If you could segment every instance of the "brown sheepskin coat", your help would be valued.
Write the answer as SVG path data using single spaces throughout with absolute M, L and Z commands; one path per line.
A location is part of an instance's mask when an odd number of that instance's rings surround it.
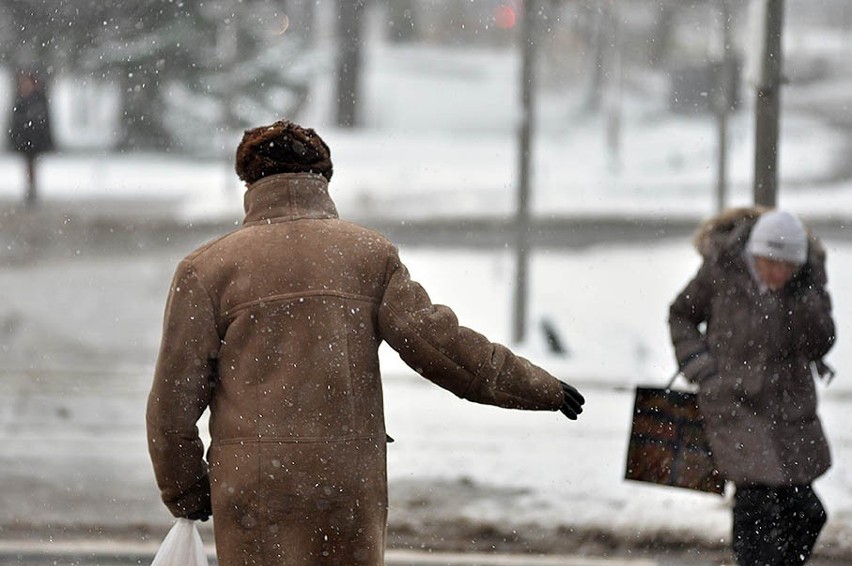
M 187 516 L 211 503 L 219 566 L 291 564 L 383 565 L 387 518 L 386 441 L 378 350 L 384 340 L 419 374 L 464 399 L 503 407 L 534 410 L 558 410 L 564 398 L 560 384 L 552 375 L 460 324 L 449 307 L 432 304 L 424 289 L 411 280 L 393 245 L 377 233 L 338 218 L 324 178 L 313 174 L 278 174 L 262 179 L 247 189 L 244 227 L 197 249 L 179 264 L 168 296 L 161 349 L 147 409 L 149 448 L 162 498 L 175 517 Z M 195 423 L 209 406 L 211 443 L 206 458 Z
M 760 211 L 753 209 L 736 209 L 708 222 L 696 237 L 696 245 L 705 260 L 697 274 L 671 305 L 669 323 L 676 356 L 685 377 L 699 384 L 699 403 L 715 461 L 721 473 L 733 483 L 778 486 L 808 484 L 831 466 L 829 449 L 817 412 L 817 398 L 810 362 L 822 359 L 836 339 L 830 299 L 826 290 L 825 253 L 819 242 L 811 235 L 807 261 L 785 288 L 776 293 L 761 293 L 745 261 L 744 246 Z

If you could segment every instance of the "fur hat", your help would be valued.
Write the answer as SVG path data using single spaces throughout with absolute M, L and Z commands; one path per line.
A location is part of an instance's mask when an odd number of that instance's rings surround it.
M 799 265 L 804 264 L 807 259 L 808 249 L 808 237 L 806 229 L 798 217 L 788 212 L 780 210 L 773 210 L 764 213 L 757 219 L 750 233 L 746 248 L 751 255 L 763 257 L 773 260 L 793 263 Z
M 281 173 L 292 173 L 307 172 L 321 174 L 328 180 L 332 178 L 333 169 L 329 148 L 313 129 L 305 128 L 287 120 L 280 120 L 270 125 L 246 130 L 236 152 L 235 169 L 238 177 L 249 185 L 264 177 Z

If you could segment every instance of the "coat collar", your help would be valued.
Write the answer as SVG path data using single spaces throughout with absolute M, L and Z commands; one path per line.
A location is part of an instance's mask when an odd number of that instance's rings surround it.
M 322 219 L 338 218 L 338 214 L 335 206 L 328 193 L 328 182 L 322 175 L 309 173 L 285 173 L 265 177 L 249 186 L 244 196 L 244 206 L 246 214 L 243 225 L 305 218 Z

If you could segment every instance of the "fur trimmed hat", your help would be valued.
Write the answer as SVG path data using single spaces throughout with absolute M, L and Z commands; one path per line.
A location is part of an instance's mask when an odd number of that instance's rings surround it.
M 240 179 L 250 185 L 264 177 L 276 174 L 308 172 L 322 175 L 328 180 L 332 178 L 333 170 L 329 147 L 313 129 L 302 127 L 290 121 L 280 120 L 270 125 L 246 130 L 236 152 L 235 169 Z
M 806 229 L 798 217 L 788 212 L 780 210 L 771 210 L 760 215 L 752 229 L 745 249 L 752 255 L 766 258 L 776 261 L 790 262 L 799 265 L 804 264 L 807 259 L 808 251 L 808 237 Z

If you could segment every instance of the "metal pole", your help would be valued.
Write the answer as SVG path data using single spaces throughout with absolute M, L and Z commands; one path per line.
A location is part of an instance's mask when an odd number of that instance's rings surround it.
M 365 7 L 365 0 L 337 0 L 337 47 L 338 51 L 336 65 L 337 85 L 336 122 L 339 127 L 346 128 L 353 128 L 359 125 L 359 106 L 362 41 L 362 33 L 363 27 L 362 20 Z
M 765 0 L 766 14 L 763 48 L 762 70 L 756 96 L 755 170 L 754 183 L 754 204 L 769 207 L 775 207 L 777 199 L 777 182 L 778 178 L 777 167 L 780 109 L 780 89 L 782 61 L 781 37 L 783 24 L 783 15 L 784 5 L 783 0 Z
M 614 170 L 621 166 L 621 156 L 623 85 L 623 43 L 622 38 L 620 6 L 617 0 L 610 0 L 609 4 L 604 6 L 607 24 L 610 29 L 608 38 L 610 53 L 607 62 L 609 69 L 609 79 L 605 92 L 606 138 L 610 164 Z
M 720 0 L 720 11 L 722 30 L 722 61 L 717 83 L 716 101 L 718 142 L 717 159 L 716 209 L 718 213 L 724 210 L 726 206 L 727 179 L 728 114 L 730 109 L 731 100 L 729 89 L 731 88 L 733 77 L 732 61 L 730 55 L 731 30 L 730 21 L 731 14 L 728 0 Z
M 225 171 L 223 177 L 223 188 L 226 194 L 231 192 L 235 186 L 232 181 L 233 175 L 233 150 L 228 147 L 228 141 L 232 134 L 239 131 L 239 123 L 235 111 L 237 88 L 233 75 L 238 64 L 239 52 L 239 17 L 237 3 L 233 0 L 223 5 L 220 23 L 217 29 L 217 55 L 220 62 L 224 80 L 223 97 L 225 106 L 224 121 L 224 133 L 222 147 Z
M 513 342 L 518 343 L 524 340 L 526 333 L 527 303 L 527 295 L 529 228 L 530 165 L 532 155 L 534 83 L 535 79 L 534 69 L 535 57 L 535 24 L 537 5 L 537 0 L 524 0 L 523 5 L 521 44 L 522 55 L 521 76 L 521 94 L 522 114 L 519 132 L 519 156 L 517 205 L 515 227 L 515 237 L 516 282 L 514 297 L 513 324 Z

